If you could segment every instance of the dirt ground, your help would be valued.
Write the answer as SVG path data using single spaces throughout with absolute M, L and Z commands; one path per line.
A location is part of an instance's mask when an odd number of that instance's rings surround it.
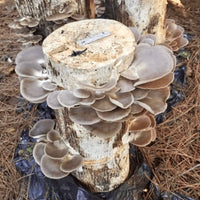
M 154 172 L 155 177 L 152 182 L 158 185 L 160 190 L 168 190 L 172 192 L 178 192 L 196 199 L 200 199 L 200 4 L 199 0 L 182 0 L 183 6 L 179 7 L 170 3 L 168 5 L 167 17 L 175 19 L 177 23 L 185 28 L 186 32 L 192 35 L 192 39 L 186 49 L 191 54 L 186 63 L 187 67 L 187 86 L 182 88 L 185 100 L 177 105 L 168 113 L 164 122 L 157 127 L 157 141 L 152 145 L 141 149 L 144 155 L 147 159 Z M 17 42 L 18 38 L 13 30 L 8 27 L 8 24 L 14 20 L 18 15 L 12 0 L 0 0 L 0 91 L 0 180 L 0 200 L 14 200 L 19 199 L 19 190 L 21 177 L 16 170 L 13 162 L 14 152 L 20 137 L 21 130 L 26 127 L 31 127 L 34 114 L 26 111 L 19 114 L 16 113 L 17 102 L 20 97 L 19 90 L 19 82 L 17 77 L 14 72 L 14 60 L 17 53 L 23 48 L 21 44 Z M 151 192 L 147 191 L 147 199 Z

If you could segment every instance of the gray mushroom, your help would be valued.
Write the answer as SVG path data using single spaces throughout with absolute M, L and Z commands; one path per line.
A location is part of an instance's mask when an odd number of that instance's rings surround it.
M 74 155 L 72 156 L 66 156 L 62 161 L 61 166 L 60 164 L 60 169 L 64 172 L 69 173 L 67 172 L 71 172 L 79 168 L 80 167 L 81 167 L 83 159 L 80 155 Z
M 73 93 L 67 90 L 63 90 L 61 91 L 60 91 L 57 98 L 60 104 L 65 107 L 75 107 L 73 106 L 78 105 L 81 100 L 81 99 L 76 97 L 76 96 L 73 95 Z
M 43 119 L 45 120 L 41 120 L 36 123 L 30 131 L 29 134 L 29 136 L 35 138 L 39 138 L 43 136 L 46 136 L 47 133 L 53 129 L 55 125 L 55 121 L 50 119 Z
M 60 159 L 52 159 L 46 155 L 43 155 L 42 160 L 41 158 L 41 163 L 40 168 L 41 166 L 41 172 L 42 170 L 43 174 L 49 178 L 55 179 L 59 179 L 67 176 L 70 173 L 65 172 L 60 169 L 60 165 L 62 164 L 62 160 Z
M 18 64 L 25 61 L 29 62 L 33 61 L 42 64 L 40 63 L 44 63 L 44 56 L 43 51 L 41 46 L 34 46 L 32 47 L 28 47 L 24 49 L 20 52 L 17 55 L 15 61 L 16 64 Z
M 43 78 L 47 77 L 47 75 L 43 73 L 43 69 L 39 63 L 32 61 L 33 62 L 25 61 L 23 62 L 21 62 L 17 64 L 15 68 L 15 72 L 16 72 L 18 76 L 23 77 L 35 78 L 38 77 L 36 78 L 45 77 Z
M 50 93 L 49 93 L 46 100 L 47 102 L 47 104 L 50 108 L 55 109 L 59 109 L 64 107 L 59 103 L 58 98 L 58 94 L 59 96 L 60 91 L 55 91 Z
M 104 99 L 96 100 L 94 104 L 93 104 L 90 106 L 96 110 L 96 111 L 105 112 L 111 111 L 115 109 L 117 106 L 115 104 L 111 103 L 111 102 L 107 96 L 106 97 L 102 98 Z
M 41 165 L 41 161 L 42 157 L 44 154 L 44 149 L 46 145 L 45 143 L 39 142 L 41 143 L 36 143 L 33 149 L 33 156 L 35 160 L 35 162 L 39 165 Z
M 65 157 L 68 152 L 68 149 L 63 141 L 64 140 L 59 139 L 61 140 L 57 140 L 53 142 L 48 142 L 46 145 L 44 150 L 46 155 L 48 155 L 50 158 L 55 159 L 60 159 Z
M 42 88 L 42 83 L 44 82 L 33 78 L 24 78 L 20 83 L 20 91 L 23 97 L 29 101 L 35 103 L 42 103 L 48 95 L 49 93 L 50 92 Z
M 121 130 L 122 124 L 121 122 L 115 122 L 111 123 L 105 122 L 99 122 L 99 123 L 88 126 L 85 126 L 85 128 L 89 129 L 92 133 L 93 134 L 99 137 L 107 139 L 108 138 L 110 138 L 117 134 Z
M 169 88 L 167 88 L 169 87 L 160 89 L 156 90 L 153 90 L 148 93 L 147 97 L 146 97 L 143 99 L 134 102 L 144 108 L 151 113 L 156 115 L 165 111 L 167 107 L 166 101 L 169 96 L 170 92 Z
M 97 114 L 99 118 L 108 122 L 115 122 L 121 120 L 126 117 L 128 116 L 131 111 L 131 108 L 130 107 L 126 109 L 122 109 L 118 107 L 117 108 L 109 112 L 98 112 L 97 110 Z
M 83 125 L 90 125 L 100 122 L 101 120 L 97 115 L 95 111 L 95 110 L 90 107 L 86 106 L 78 106 L 80 107 L 75 107 L 70 109 L 69 114 L 69 118 L 75 123 L 77 123 Z

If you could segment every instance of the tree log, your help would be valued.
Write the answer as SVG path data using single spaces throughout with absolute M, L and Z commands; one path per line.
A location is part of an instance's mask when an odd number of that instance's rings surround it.
M 113 0 L 105 0 L 106 12 L 106 13 L 110 19 L 114 19 L 121 22 L 126 25 L 136 27 L 141 34 L 151 33 L 156 35 L 157 39 L 157 43 L 161 43 L 165 41 L 165 25 L 164 27 L 165 21 L 165 20 L 167 0 Z
M 26 18 L 28 17 L 39 20 L 44 20 L 45 22 L 46 17 L 52 16 L 52 15 L 56 14 L 61 13 L 72 3 L 73 3 L 77 4 L 77 8 L 74 14 L 75 15 L 81 15 L 85 16 L 87 15 L 86 10 L 86 5 L 85 0 L 58 0 L 60 1 L 54 0 L 40 0 L 42 1 L 34 0 L 15 0 L 15 4 L 18 11 L 21 17 L 25 17 Z
M 80 87 L 82 82 L 99 86 L 108 82 L 111 78 L 118 79 L 120 72 L 128 68 L 134 58 L 135 42 L 134 37 L 129 28 L 118 22 L 111 20 L 103 20 L 99 19 L 92 22 L 88 20 L 68 24 L 58 29 L 46 38 L 43 44 L 43 50 L 46 57 L 47 71 L 55 82 L 61 87 L 71 91 Z M 84 183 L 94 192 L 103 192 L 112 190 L 124 182 L 128 175 L 129 171 L 129 143 L 123 144 L 122 141 L 122 137 L 125 132 L 124 124 L 115 136 L 106 139 L 95 136 L 90 129 L 76 123 L 72 123 L 68 115 L 69 108 L 62 109 L 56 110 L 56 117 L 60 131 L 66 138 L 70 144 L 84 159 L 82 170 L 78 170 L 73 173 L 80 181 Z M 86 45 L 84 47 L 77 45 L 77 41 L 81 40 L 89 36 L 93 37 L 93 36 L 107 30 L 111 35 Z M 79 51 L 86 48 L 88 49 L 84 53 L 78 56 L 70 56 L 73 51 Z

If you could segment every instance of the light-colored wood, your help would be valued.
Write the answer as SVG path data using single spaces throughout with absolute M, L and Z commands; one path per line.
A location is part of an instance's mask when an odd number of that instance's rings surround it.
M 43 43 L 43 50 L 46 56 L 46 63 L 48 63 L 47 69 L 53 80 L 61 87 L 68 89 L 79 88 L 82 82 L 99 86 L 108 82 L 111 78 L 118 79 L 120 72 L 128 68 L 134 58 L 135 42 L 134 36 L 129 28 L 118 22 L 113 20 L 96 19 L 95 21 L 87 20 L 70 23 L 58 29 L 46 38 Z M 76 42 L 85 38 L 94 36 L 104 31 L 108 31 L 111 35 L 83 46 L 79 46 Z M 77 56 L 71 56 L 74 51 L 81 51 L 87 49 L 85 52 Z
M 157 43 L 161 43 L 165 41 L 165 25 L 164 27 L 165 21 L 165 20 L 167 0 L 105 0 L 106 12 L 109 17 L 109 18 L 117 20 L 128 26 L 132 26 L 136 27 L 141 34 L 151 33 L 156 35 L 157 39 Z

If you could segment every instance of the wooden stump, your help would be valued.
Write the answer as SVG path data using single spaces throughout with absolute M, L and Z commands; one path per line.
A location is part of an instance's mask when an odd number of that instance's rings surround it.
M 70 90 L 79 88 L 83 82 L 87 84 L 91 84 L 97 86 L 107 83 L 111 78 L 118 79 L 120 72 L 128 68 L 134 58 L 135 42 L 134 37 L 129 28 L 116 21 L 110 20 L 97 19 L 95 20 L 86 20 L 65 25 L 54 32 L 46 38 L 43 44 L 43 48 L 46 58 L 47 70 L 51 77 L 60 87 Z M 66 137 L 70 144 L 84 159 L 82 170 L 77 171 L 73 173 L 78 179 L 89 186 L 92 192 L 102 192 L 109 191 L 115 188 L 125 181 L 129 172 L 129 144 L 122 144 L 121 140 L 124 133 L 124 124 L 115 136 L 106 139 L 95 136 L 92 131 L 81 125 L 71 122 L 68 116 L 68 108 L 56 110 L 56 116 L 61 133 Z M 110 35 L 90 43 L 80 47 L 76 42 L 89 37 L 93 37 L 104 31 L 108 31 Z M 72 56 L 73 51 L 81 51 L 87 49 L 82 55 Z

